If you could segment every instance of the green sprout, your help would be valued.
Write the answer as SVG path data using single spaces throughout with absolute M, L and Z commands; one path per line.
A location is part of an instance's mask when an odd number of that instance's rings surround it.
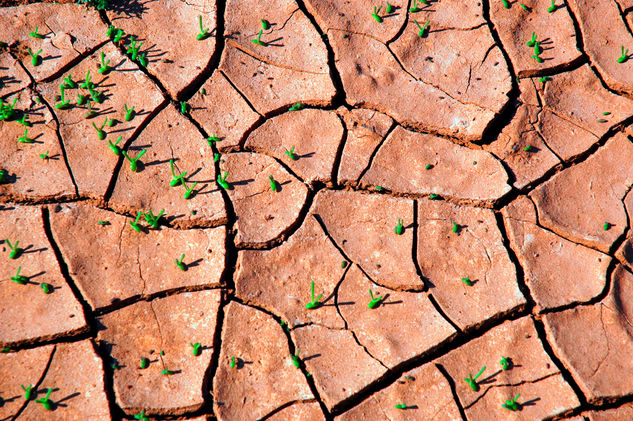
M 625 50 L 624 46 L 621 46 L 621 55 L 617 60 L 618 63 L 623 63 L 627 61 L 629 57 L 628 56 L 628 49 Z
M 397 235 L 402 235 L 403 233 L 404 228 L 403 225 L 403 220 L 401 219 L 397 219 L 397 224 L 394 231 Z
M 374 5 L 373 9 L 373 13 L 371 15 L 377 23 L 382 23 L 383 20 L 378 14 L 381 8 L 381 6 L 377 8 Z
M 76 81 L 75 83 L 72 79 L 72 76 L 69 74 L 68 76 L 62 79 L 64 83 L 63 84 L 64 88 L 67 89 L 72 89 L 76 88 Z
M 130 168 L 132 172 L 136 172 L 138 170 L 138 166 L 137 162 L 142 156 L 146 151 L 146 149 L 142 149 L 142 151 L 138 154 L 136 158 L 130 158 L 130 157 L 126 151 L 122 151 L 123 154 L 126 159 L 129 160 L 130 164 Z
M 16 275 L 11 277 L 10 280 L 18 284 L 23 285 L 27 283 L 28 283 L 29 278 L 22 275 L 20 275 L 21 267 L 22 266 L 19 266 L 16 272 Z
M 348 263 L 347 261 L 343 260 L 341 263 L 341 268 L 344 269 L 347 267 Z
M 93 86 L 89 88 L 88 88 L 90 96 L 96 103 L 100 103 L 103 102 L 104 97 L 103 97 L 102 93 L 93 88 L 95 87 Z
M 388 14 L 392 13 L 394 10 L 394 6 L 392 5 L 388 2 L 387 1 L 387 6 L 385 12 Z
M 58 109 L 66 109 L 70 107 L 71 106 L 70 101 L 70 100 L 65 99 L 65 95 L 66 83 L 64 83 L 60 85 L 60 102 L 56 104 L 55 103 L 55 108 Z
M 135 114 L 135 107 L 133 106 L 130 108 L 129 109 L 125 103 L 124 105 L 125 117 L 125 121 L 128 122 L 132 120 L 134 118 Z
M 407 409 L 407 405 L 403 403 L 401 404 L 396 404 L 395 407 L 397 409 Z
M 297 160 L 297 156 L 294 151 L 295 151 L 295 146 L 292 146 L 290 150 L 285 149 L 285 154 L 292 160 Z
M 507 0 L 502 0 L 503 6 L 507 9 L 511 8 L 510 7 L 509 1 Z
M 517 402 L 518 398 L 519 398 L 520 394 L 517 394 L 517 396 L 510 400 L 506 400 L 504 404 L 500 405 L 504 408 L 511 411 L 516 411 L 520 410 L 520 406 Z
M 369 289 L 369 293 L 371 298 L 371 300 L 368 305 L 368 308 L 373 309 L 377 307 L 380 303 L 383 298 L 383 296 L 374 297 L 373 293 L 371 289 Z
M 434 194 L 430 194 L 429 199 L 432 200 L 439 200 L 440 198 L 441 197 L 437 194 L 433 193 Z
M 53 286 L 47 283 L 41 283 L 40 286 L 45 294 L 50 294 L 53 290 Z
M 530 47 L 536 46 L 535 45 L 537 41 L 537 36 L 535 32 L 532 32 L 531 38 L 532 39 L 525 44 Z
M 534 148 L 530 145 L 526 145 L 523 150 L 526 152 L 531 152 L 533 149 Z
M 176 265 L 180 270 L 185 271 L 187 270 L 187 265 L 184 263 L 183 262 L 185 255 L 186 254 L 181 254 L 181 255 L 180 259 L 176 259 L 175 262 Z
M 167 369 L 163 369 L 161 372 L 161 374 L 166 375 L 171 375 L 175 374 L 175 371 Z
M 21 118 L 16 120 L 16 122 L 24 126 L 29 127 L 31 126 L 31 124 L 28 120 L 28 115 L 25 113 L 23 113 Z
M 540 45 L 541 45 L 541 43 L 540 41 L 536 41 L 534 45 L 534 51 L 536 56 L 540 55 L 543 51 L 543 50 Z
M 315 300 L 314 290 L 314 286 L 315 286 L 314 282 L 311 282 L 311 300 L 310 302 L 306 304 L 305 308 L 308 309 L 315 309 L 317 308 L 322 304 L 318 301 L 322 298 L 322 294 L 320 294 Z
M 222 138 L 218 137 L 214 135 L 207 137 L 207 139 L 206 139 L 209 146 L 212 146 L 214 143 L 222 141 Z
M 540 56 L 535 54 L 531 57 L 533 58 L 539 63 L 543 63 L 544 61 Z
M 197 356 L 201 355 L 201 350 L 202 352 L 201 345 L 200 343 L 191 344 L 190 342 L 190 346 L 192 347 L 192 351 L 193 355 L 197 357 Z
M 140 225 L 139 227 L 138 223 L 143 213 L 142 211 L 139 211 L 135 220 L 133 221 L 129 221 L 130 226 L 136 231 L 139 232 L 141 231 Z
M 100 140 L 104 140 L 106 137 L 107 133 L 103 130 L 106 125 L 108 121 L 107 117 L 103 122 L 100 128 L 96 126 L 96 125 L 93 121 L 92 124 L 95 129 L 97 133 L 97 135 Z
M 110 24 L 107 30 L 106 35 L 108 38 L 112 38 L 115 33 L 117 29 L 114 25 Z
M 230 366 L 231 368 L 235 368 L 237 364 L 236 363 L 236 359 L 233 355 L 233 357 L 231 357 Z
M 118 148 L 118 143 L 122 140 L 122 136 L 119 136 L 115 142 L 116 143 L 112 143 L 109 139 L 108 142 L 108 146 L 112 151 L 115 155 L 119 156 L 121 151 L 120 150 L 119 146 Z
M 33 385 L 30 384 L 28 387 L 23 386 L 25 385 L 20 385 L 23 390 L 25 391 L 24 398 L 27 401 L 31 400 L 33 396 Z
M 218 153 L 214 153 L 214 162 L 218 162 L 220 158 L 220 154 Z
M 181 114 L 186 115 L 188 111 L 188 105 L 186 101 L 182 101 L 178 104 L 180 104 L 180 110 Z
M 261 46 L 266 46 L 266 43 L 260 40 L 263 33 L 263 30 L 260 30 L 258 34 L 257 38 L 251 40 L 251 42 Z
M 0 172 L 0 184 L 3 184 L 7 182 L 8 171 L 5 169 L 1 169 Z
M 130 42 L 127 46 L 126 53 L 131 55 L 131 59 L 135 62 L 138 58 L 139 54 L 138 54 L 141 47 L 143 43 L 135 40 L 133 34 L 130 38 Z
M 202 16 L 199 16 L 199 24 L 200 32 L 196 37 L 197 40 L 203 40 L 209 37 L 210 35 L 210 33 L 208 29 L 204 29 L 203 26 L 202 20 Z
M 49 158 L 49 151 L 47 151 L 43 154 L 39 154 L 39 157 L 44 160 L 48 160 Z
M 452 225 L 452 232 L 454 233 L 458 233 L 459 231 L 459 225 L 455 222 L 453 222 Z
M 159 221 L 165 212 L 166 211 L 162 208 L 158 215 L 154 215 L 152 210 L 149 211 L 149 213 L 144 213 L 144 217 L 149 226 L 155 229 L 159 227 Z
M 223 176 L 219 174 L 217 178 L 217 181 L 220 186 L 224 189 L 226 190 L 229 189 L 229 185 L 226 181 L 229 173 L 228 171 L 225 171 Z
M 0 100 L 0 121 L 13 119 L 16 115 L 14 108 L 16 104 L 18 98 L 16 96 L 13 101 L 12 104 L 5 103 L 3 99 L 1 97 Z
M 479 386 L 476 381 L 484 371 L 486 368 L 484 365 L 481 370 L 479 372 L 475 377 L 472 377 L 472 374 L 469 374 L 469 377 L 465 378 L 464 379 L 471 389 L 476 392 L 479 390 Z
M 277 192 L 279 188 L 278 185 L 277 181 L 275 180 L 274 179 L 272 175 L 269 175 L 270 185 L 271 189 L 273 192 Z
M 525 11 L 530 12 L 530 8 L 524 4 L 523 3 L 519 3 L 520 7 Z
M 294 366 L 297 368 L 300 368 L 299 349 L 297 349 L 294 355 L 290 353 L 290 357 Z
M 557 7 L 555 3 L 555 0 L 551 0 L 551 6 L 546 10 L 550 13 L 554 13 L 552 12 L 556 11 Z
M 149 366 L 150 362 L 148 358 L 144 357 L 141 357 L 140 360 L 140 366 L 138 366 L 142 369 L 145 369 Z
M 101 220 L 97 222 L 98 225 L 105 226 L 110 225 L 110 222 L 106 220 Z
M 100 53 L 101 65 L 99 69 L 98 68 L 98 73 L 101 74 L 105 75 L 110 71 L 110 67 L 109 66 L 110 60 L 105 58 L 105 54 L 102 50 Z
M 468 286 L 472 286 L 473 284 L 468 275 L 467 277 L 465 277 L 461 278 L 462 282 L 463 282 Z
M 145 414 L 145 410 L 143 410 L 139 413 L 134 415 L 134 419 L 136 420 L 145 421 L 149 421 L 149 416 L 148 418 Z
M 427 29 L 429 24 L 430 24 L 430 20 L 426 20 L 428 21 L 423 25 L 425 26 L 420 26 L 420 24 L 416 21 L 418 20 L 414 20 L 415 23 L 419 29 L 419 31 L 418 35 L 421 39 L 423 37 Z
M 91 80 L 91 77 L 89 69 L 86 74 L 86 76 L 83 83 L 80 86 L 80 88 L 86 89 L 90 89 L 94 88 L 94 84 Z
M 261 23 L 263 30 L 268 30 L 270 27 L 270 22 L 265 19 L 261 19 Z
M 80 106 L 85 104 L 89 101 L 88 100 L 89 95 L 78 94 L 77 106 L 78 105 Z
M 183 181 L 183 186 L 184 186 L 186 190 L 184 196 L 183 196 L 185 200 L 188 200 L 192 195 L 195 191 L 195 187 L 197 186 L 198 182 L 194 182 L 194 183 L 191 188 L 188 187 L 184 180 Z
M 184 182 L 184 178 L 187 174 L 188 173 L 184 172 L 178 175 L 176 175 L 174 167 L 174 160 L 170 158 L 170 168 L 172 176 L 172 180 L 170 181 L 170 185 L 171 187 L 175 187 L 179 185 Z
M 552 78 L 548 76 L 543 76 L 545 77 L 542 77 L 538 80 L 542 83 L 546 83 L 545 82 L 553 80 L 552 79 Z
M 382 186 L 376 185 L 375 188 L 375 190 L 380 192 L 384 191 L 384 188 Z
M 34 140 L 33 139 L 28 137 L 27 135 L 28 133 L 28 129 L 26 129 L 24 130 L 24 134 L 21 138 L 20 136 L 17 141 L 20 143 L 33 143 Z
M 113 41 L 115 44 L 119 43 L 126 34 L 122 29 L 117 29 L 116 33 L 113 39 Z
M 304 108 L 304 105 L 300 102 L 295 103 L 297 104 L 292 105 L 289 109 L 289 111 L 296 111 L 300 110 Z
M 603 230 L 606 231 L 610 229 L 611 228 L 611 224 L 609 222 L 605 222 L 603 226 Z
M 428 2 L 424 0 L 413 0 L 413 4 L 411 8 L 409 8 L 409 12 L 414 13 L 421 11 L 421 8 L 418 7 L 417 4 L 418 1 L 427 5 L 428 5 Z
M 40 56 L 40 54 L 42 51 L 42 49 L 40 49 L 35 53 L 29 48 L 27 48 L 28 53 L 31 57 L 31 62 L 33 66 L 38 66 L 40 65 L 42 60 Z
M 502 357 L 500 361 L 500 365 L 502 366 L 502 370 L 505 371 L 509 369 L 511 364 L 509 358 L 503 357 Z
M 44 37 L 44 35 L 43 35 L 38 32 L 39 28 L 37 26 L 34 31 L 30 33 L 29 32 L 29 36 L 34 37 L 32 38 L 43 39 Z
M 41 398 L 34 401 L 42 404 L 43 408 L 47 410 L 51 410 L 52 408 L 52 404 L 53 404 L 49 397 L 53 390 L 52 388 L 48 388 L 47 392 L 44 398 Z

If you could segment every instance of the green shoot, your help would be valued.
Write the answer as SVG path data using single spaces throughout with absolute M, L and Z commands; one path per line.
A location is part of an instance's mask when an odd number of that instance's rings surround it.
M 347 267 L 348 263 L 347 261 L 343 260 L 341 263 L 341 268 L 344 269 Z
M 136 420 L 145 421 L 149 421 L 149 416 L 148 418 L 145 414 L 145 410 L 143 410 L 139 413 L 134 415 L 134 419 Z
M 628 56 L 628 49 L 625 50 L 624 46 L 621 46 L 621 55 L 617 60 L 618 63 L 623 63 L 627 61 L 629 57 Z
M 201 355 L 201 350 L 202 352 L 201 345 L 200 343 L 191 344 L 190 342 L 190 346 L 192 347 L 192 351 L 193 355 L 197 357 L 197 356 Z
M 115 44 L 119 43 L 126 34 L 122 29 L 117 29 L 116 33 L 113 39 L 113 41 Z
M 290 357 L 294 366 L 297 368 L 300 368 L 299 349 L 297 349 L 294 355 L 290 353 Z
M 98 73 L 101 74 L 105 75 L 110 71 L 110 67 L 109 66 L 110 60 L 105 58 L 105 54 L 102 50 L 100 53 L 101 65 L 99 69 L 98 68 Z
M 16 104 L 18 98 L 16 96 L 13 101 L 12 104 L 5 103 L 3 99 L 1 97 L 0 100 L 0 121 L 13 119 L 16 115 L 14 108 Z
M 535 46 L 537 38 L 537 36 L 534 31 L 533 33 L 532 31 L 531 40 L 526 43 L 527 46 L 531 47 Z
M 103 102 L 104 97 L 103 96 L 100 92 L 95 89 L 94 90 L 94 86 L 90 86 L 92 87 L 88 88 L 90 96 L 96 103 L 100 103 Z
M 377 185 L 373 188 L 375 188 L 375 190 L 380 192 L 384 191 L 384 188 L 381 186 Z
M 86 104 L 88 101 L 89 95 L 78 94 L 77 106 L 78 105 L 80 106 Z
M 93 121 L 92 124 L 93 126 L 97 132 L 97 135 L 100 140 L 104 140 L 106 137 L 107 133 L 103 130 L 106 125 L 108 121 L 107 117 L 103 122 L 100 128 L 96 126 L 96 125 Z
M 440 200 L 440 196 L 438 194 L 432 193 L 434 194 L 430 194 L 429 199 L 432 200 Z
M 56 104 L 55 103 L 55 108 L 58 109 L 66 109 L 70 107 L 71 106 L 70 101 L 65 99 L 65 95 L 66 83 L 64 83 L 60 85 L 60 102 Z
M 21 118 L 16 120 L 16 122 L 24 126 L 29 127 L 31 126 L 31 124 L 28 120 L 28 115 L 25 113 L 23 113 Z
M 33 66 L 38 66 L 40 65 L 42 60 L 39 54 L 42 52 L 42 49 L 40 49 L 35 53 L 29 48 L 27 48 L 28 53 L 31 57 L 31 62 Z
M 215 143 L 223 140 L 221 139 L 223 138 L 218 137 L 214 135 L 207 137 L 207 142 L 209 146 L 211 146 Z
M 200 32 L 196 37 L 197 40 L 203 40 L 209 37 L 210 35 L 210 33 L 208 29 L 204 29 L 203 26 L 202 20 L 202 16 L 199 16 L 199 24 Z
M 229 185 L 226 181 L 229 173 L 228 171 L 225 171 L 223 176 L 219 174 L 217 178 L 217 181 L 220 186 L 224 189 L 227 190 L 229 189 Z
M 218 153 L 214 153 L 214 162 L 218 162 L 220 158 L 220 154 Z
M 603 226 L 603 230 L 606 231 L 607 231 L 611 228 L 611 224 L 609 222 L 605 222 Z
M 186 115 L 188 110 L 188 105 L 186 101 L 182 101 L 178 104 L 180 104 L 180 110 L 181 114 Z
M 270 185 L 271 189 L 273 192 L 277 192 L 278 190 L 278 183 L 274 179 L 272 175 L 269 175 Z
M 555 3 L 555 0 L 551 0 L 551 6 L 546 10 L 550 13 L 554 13 L 552 12 L 556 11 L 557 7 Z
M 268 30 L 270 27 L 270 23 L 265 19 L 261 19 L 261 23 L 263 30 Z
M 502 370 L 505 371 L 509 369 L 511 364 L 509 359 L 505 357 L 502 357 L 500 361 L 500 365 L 502 366 Z
M 409 12 L 414 13 L 416 13 L 422 10 L 417 6 L 417 1 L 419 0 L 413 0 L 413 3 L 411 8 L 409 8 Z
M 542 43 L 538 41 L 536 41 L 534 47 L 535 56 L 536 55 L 540 55 L 543 51 L 543 50 L 540 45 Z
M 542 83 L 546 83 L 545 82 L 553 80 L 552 79 L 552 78 L 548 76 L 543 76 L 545 77 L 542 77 L 538 80 Z
M 296 104 L 292 105 L 289 109 L 289 111 L 296 111 L 300 110 L 305 107 L 304 106 L 301 102 L 297 102 Z
M 285 149 L 285 154 L 292 160 L 297 160 L 297 156 L 294 152 L 295 150 L 295 146 L 292 146 L 290 150 Z
M 381 8 L 381 7 L 376 8 L 376 6 L 373 7 L 373 12 L 371 15 L 377 23 L 382 23 L 383 20 L 378 14 Z
M 87 71 L 86 76 L 83 83 L 80 86 L 80 88 L 87 89 L 89 90 L 94 88 L 94 84 L 91 80 L 91 78 L 90 71 Z
M 25 129 L 24 134 L 21 138 L 20 136 L 17 141 L 21 143 L 33 143 L 33 139 L 28 137 L 27 135 L 28 131 L 28 129 Z
M 266 43 L 260 40 L 263 33 L 263 30 L 260 30 L 258 34 L 257 38 L 251 40 L 251 42 L 261 46 L 266 46 Z
M 130 163 L 130 168 L 132 172 L 136 172 L 138 170 L 138 166 L 137 162 L 142 156 L 146 151 L 146 149 L 143 149 L 137 156 L 136 158 L 130 158 L 130 157 L 126 151 L 122 151 L 122 152 L 124 156 Z
M 520 410 L 520 406 L 517 402 L 518 398 L 519 398 L 520 394 L 517 394 L 517 396 L 510 400 L 506 400 L 504 404 L 500 405 L 504 408 L 511 411 L 516 411 Z
M 162 209 L 161 210 L 158 215 L 154 215 L 152 210 L 149 211 L 149 213 L 144 213 L 144 217 L 146 221 L 150 226 L 151 227 L 155 229 L 159 227 L 159 221 L 165 211 L 166 210 Z
M 468 286 L 472 286 L 473 284 L 468 275 L 467 277 L 465 277 L 461 278 L 462 282 L 463 282 Z
M 29 36 L 34 37 L 32 38 L 43 39 L 44 37 L 44 35 L 43 35 L 38 32 L 39 28 L 37 26 L 34 31 L 30 33 L 29 32 Z
M 311 301 L 305 305 L 306 309 L 315 309 L 317 308 L 322 304 L 318 301 L 322 298 L 322 294 L 320 294 L 315 300 L 314 290 L 314 286 L 315 286 L 314 282 L 311 282 Z
M 141 229 L 138 223 L 143 213 L 142 211 L 139 211 L 136 218 L 133 222 L 131 221 L 129 221 L 130 226 L 137 232 L 141 232 Z
M 528 152 L 532 151 L 533 147 L 530 145 L 526 145 L 523 150 L 526 152 Z
M 4 184 L 9 181 L 7 180 L 8 172 L 6 169 L 1 169 L 0 172 L 0 184 Z
M 107 30 L 106 35 L 108 38 L 112 38 L 115 33 L 117 29 L 116 27 L 110 24 Z
M 110 225 L 110 222 L 106 220 L 101 220 L 97 222 L 98 225 L 105 226 Z
M 19 266 L 16 272 L 16 275 L 11 277 L 10 280 L 18 284 L 24 285 L 25 284 L 28 282 L 28 277 L 26 277 L 22 275 L 20 275 L 21 267 L 22 266 Z
M 67 89 L 73 89 L 77 87 L 76 83 L 72 80 L 72 76 L 69 74 L 67 77 L 62 79 L 64 83 L 63 84 L 64 88 Z
M 539 63 L 543 63 L 544 61 L 541 57 L 535 54 L 531 57 L 533 58 Z
M 419 29 L 419 31 L 418 35 L 421 39 L 423 37 L 427 29 L 429 24 L 430 24 L 430 20 L 426 20 L 428 21 L 423 25 L 425 26 L 420 26 L 420 24 L 416 21 L 418 20 L 414 20 L 415 23 Z
M 49 397 L 53 390 L 52 388 L 48 388 L 47 392 L 44 398 L 42 398 L 38 399 L 34 402 L 41 403 L 44 409 L 48 410 L 52 410 L 52 402 L 49 398 Z
M 175 262 L 176 266 L 182 271 L 186 271 L 187 269 L 187 265 L 184 263 L 183 262 L 185 255 L 186 254 L 181 254 L 181 255 L 180 259 L 176 259 Z
M 148 367 L 150 363 L 149 359 L 145 357 L 141 357 L 140 360 L 140 366 L 138 366 L 142 369 L 144 369 Z
M 509 1 L 507 0 L 502 0 L 503 6 L 507 9 L 511 8 L 510 7 Z
M 525 11 L 530 12 L 530 8 L 524 4 L 522 3 L 519 4 L 521 8 Z
M 452 225 L 452 232 L 454 233 L 458 233 L 459 231 L 459 225 L 455 222 L 453 222 Z
M 231 357 L 230 366 L 231 368 L 235 368 L 237 364 L 236 363 L 236 359 L 235 357 Z
M 43 154 L 39 154 L 39 157 L 44 160 L 48 160 L 49 158 L 49 151 L 47 151 Z
M 373 293 L 371 289 L 369 289 L 369 293 L 371 298 L 371 300 L 368 305 L 368 308 L 373 309 L 377 307 L 380 303 L 383 298 L 383 296 L 374 297 Z
M 161 372 L 161 374 L 166 375 L 170 375 L 175 374 L 175 371 L 174 371 L 167 369 L 163 369 Z
M 396 404 L 395 407 L 397 409 L 407 409 L 407 405 L 403 403 L 401 404 Z
M 198 183 L 199 182 L 194 182 L 194 183 L 191 188 L 187 187 L 187 186 L 183 179 L 183 186 L 185 187 L 186 191 L 183 197 L 184 197 L 185 200 L 188 200 L 192 195 L 195 191 L 196 190 L 194 190 Z
M 32 391 L 33 385 L 30 384 L 28 387 L 23 386 L 25 385 L 20 385 L 23 390 L 25 391 L 24 398 L 27 401 L 31 400 L 33 396 L 33 389 Z
M 115 142 L 116 143 L 112 143 L 109 139 L 108 142 L 108 146 L 116 156 L 119 156 L 121 152 L 119 146 L 118 148 L 118 143 L 122 140 L 122 136 L 119 136 Z
M 134 61 L 138 60 L 139 51 L 143 43 L 134 40 L 133 34 L 130 38 L 130 42 L 127 46 L 126 53 L 131 55 L 131 59 Z
M 465 378 L 464 379 L 471 389 L 476 392 L 479 390 L 479 386 L 476 381 L 484 371 L 487 368 L 484 366 L 474 378 L 471 373 L 470 375 L 469 373 L 469 377 Z
M 394 10 L 394 6 L 392 5 L 388 2 L 387 1 L 387 6 L 385 12 L 388 14 L 392 13 Z
M 401 219 L 397 219 L 397 224 L 394 231 L 398 235 L 402 235 L 404 230 L 403 224 L 403 220 Z
M 170 185 L 171 187 L 175 187 L 179 185 L 184 182 L 184 178 L 187 174 L 188 173 L 184 172 L 178 175 L 176 175 L 174 167 L 174 160 L 170 158 L 170 168 L 172 176 L 172 180 L 170 181 Z
M 53 290 L 53 286 L 47 283 L 41 283 L 40 286 L 45 294 L 50 294 Z
M 128 122 L 132 120 L 134 118 L 135 114 L 135 107 L 128 108 L 126 104 L 124 104 L 125 118 L 124 118 L 126 122 Z

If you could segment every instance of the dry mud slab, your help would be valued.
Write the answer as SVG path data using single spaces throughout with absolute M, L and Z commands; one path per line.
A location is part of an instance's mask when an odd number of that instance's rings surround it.
M 362 420 L 630 420 L 633 416 L 631 303 L 633 283 L 633 128 L 633 1 L 507 1 L 398 0 L 370 3 L 351 0 L 176 0 L 102 1 L 0 0 L 0 420 Z

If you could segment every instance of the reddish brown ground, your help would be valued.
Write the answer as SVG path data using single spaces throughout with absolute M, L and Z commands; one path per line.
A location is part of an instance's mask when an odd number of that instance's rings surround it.
M 0 97 L 7 108 L 15 101 L 15 114 L 0 123 L 0 218 L 0 420 L 106 420 L 110 419 L 249 420 L 630 420 L 633 416 L 633 233 L 633 166 L 633 59 L 620 58 L 621 48 L 633 50 L 633 1 L 539 0 L 510 1 L 400 0 L 378 3 L 350 0 L 110 0 L 111 10 L 100 12 L 72 1 L 0 0 L 0 56 Z M 133 39 L 142 43 L 139 60 L 126 51 Z M 107 33 L 110 24 L 126 33 L 117 44 Z M 41 61 L 32 62 L 28 49 L 41 51 Z M 312 284 L 319 304 L 309 310 Z M 110 70 L 100 73 L 102 58 L 110 61 Z M 198 39 L 200 18 L 207 35 Z M 472 386 L 465 380 L 483 370 Z M 534 32 L 539 47 L 527 45 Z M 43 39 L 28 35 L 37 27 Z M 164 210 L 156 225 L 150 219 Z

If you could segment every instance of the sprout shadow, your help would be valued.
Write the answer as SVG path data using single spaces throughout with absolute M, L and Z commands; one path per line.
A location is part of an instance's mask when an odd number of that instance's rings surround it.
M 315 358 L 321 357 L 323 355 L 319 353 L 316 354 L 313 354 L 313 355 L 302 358 L 302 361 L 305 362 Z
M 147 4 L 158 1 L 159 0 L 110 0 L 109 4 L 110 6 L 110 10 L 115 14 L 120 16 L 110 18 L 113 22 L 120 19 L 135 18 L 141 18 L 144 13 L 148 10 Z

